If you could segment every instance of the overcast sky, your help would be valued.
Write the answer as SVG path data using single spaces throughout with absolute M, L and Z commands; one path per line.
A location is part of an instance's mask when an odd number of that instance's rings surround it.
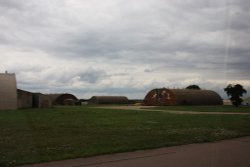
M 89 98 L 94 95 L 124 95 L 130 98 L 143 98 L 150 89 L 163 87 L 176 88 L 183 88 L 191 84 L 197 84 L 203 89 L 210 89 L 218 92 L 221 96 L 225 97 L 223 90 L 228 84 L 241 83 L 247 90 L 250 96 L 250 0 L 244 0 L 119 0 L 0 0 L 0 72 L 8 71 L 16 73 L 18 88 L 30 91 L 46 93 L 73 93 L 79 98 Z

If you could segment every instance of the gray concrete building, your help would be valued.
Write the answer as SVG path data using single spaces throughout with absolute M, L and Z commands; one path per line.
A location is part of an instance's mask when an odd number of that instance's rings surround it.
M 24 108 L 32 108 L 33 104 L 33 93 L 19 89 L 17 89 L 18 107 L 19 109 Z
M 16 79 L 15 74 L 7 73 L 7 72 L 5 73 L 0 73 L 0 110 L 6 110 L 17 109 L 17 90 Z
M 32 107 L 35 108 L 49 108 L 53 106 L 52 101 L 52 100 L 51 96 L 39 93 L 33 93 L 33 103 Z

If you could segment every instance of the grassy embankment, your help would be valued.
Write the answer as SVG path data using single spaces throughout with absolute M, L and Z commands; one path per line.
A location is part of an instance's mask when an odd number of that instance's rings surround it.
M 28 109 L 16 111 L 0 111 L 0 166 L 14 166 L 22 164 L 59 160 L 71 158 L 91 156 L 101 154 L 120 152 L 169 146 L 192 143 L 214 141 L 229 138 L 250 135 L 250 115 L 206 115 L 170 114 L 162 112 L 146 111 L 109 110 L 84 107 L 58 107 L 50 109 Z

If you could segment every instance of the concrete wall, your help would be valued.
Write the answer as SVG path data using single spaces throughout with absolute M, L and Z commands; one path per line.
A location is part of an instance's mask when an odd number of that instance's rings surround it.
M 15 74 L 4 73 L 0 73 L 0 110 L 17 109 L 17 92 L 16 79 Z
M 48 95 L 46 95 L 39 93 L 33 93 L 33 107 L 36 108 L 49 108 L 53 106 L 52 102 L 52 98 Z
M 52 107 L 52 100 L 50 96 L 39 93 L 33 93 L 26 91 L 18 89 L 18 108 L 48 108 Z
M 18 108 L 32 108 L 33 102 L 33 94 L 30 92 L 18 89 L 17 91 L 18 103 Z

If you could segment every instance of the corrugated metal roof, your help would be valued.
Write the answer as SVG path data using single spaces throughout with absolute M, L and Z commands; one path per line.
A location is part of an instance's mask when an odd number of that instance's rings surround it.
M 220 105 L 222 104 L 222 100 L 220 96 L 215 92 L 210 90 L 203 90 L 183 89 L 171 89 L 162 88 L 158 89 L 154 89 L 149 92 L 148 93 L 145 97 L 143 102 L 147 105 Z
M 210 90 L 200 90 L 182 89 L 173 89 L 171 90 L 176 97 L 178 104 L 183 104 L 200 105 L 210 105 L 215 104 L 219 105 L 222 104 L 222 100 L 220 96 L 215 92 Z
M 124 96 L 94 96 L 89 100 L 89 104 L 127 104 L 128 102 L 128 98 Z
M 65 93 L 63 94 L 46 94 L 51 97 L 53 105 L 67 105 L 69 102 L 70 101 L 74 102 L 78 100 L 77 97 L 72 94 Z

